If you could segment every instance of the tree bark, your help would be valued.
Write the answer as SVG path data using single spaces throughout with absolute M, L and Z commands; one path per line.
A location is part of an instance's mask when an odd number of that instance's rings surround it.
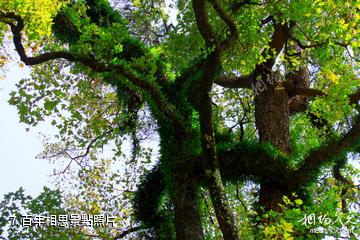
M 213 127 L 212 111 L 211 100 L 208 92 L 206 92 L 204 97 L 202 97 L 202 104 L 199 109 L 201 134 L 203 155 L 203 160 L 205 172 L 205 177 L 210 196 L 219 225 L 225 240 L 233 240 L 240 239 L 239 230 L 237 227 L 233 213 L 231 212 L 220 173 L 215 144 L 215 135 Z
M 193 100 L 192 102 L 194 107 L 199 113 L 202 155 L 206 183 L 209 190 L 211 201 L 213 205 L 216 217 L 225 240 L 233 240 L 240 239 L 239 230 L 236 225 L 234 216 L 230 209 L 229 202 L 228 202 L 224 186 L 221 178 L 220 171 L 216 150 L 216 144 L 212 111 L 212 103 L 210 94 L 215 74 L 219 65 L 220 59 L 220 54 L 219 50 L 214 50 L 207 58 L 204 65 L 204 72 L 202 78 L 195 84 L 191 94 Z
M 260 80 L 256 84 L 257 88 L 254 89 L 256 95 L 255 98 L 255 115 L 256 125 L 259 134 L 260 142 L 266 143 L 264 142 L 270 143 L 281 151 L 287 154 L 291 152 L 289 121 L 289 109 L 288 105 L 289 97 L 281 79 L 280 74 L 276 72 L 274 76 L 262 75 Z M 263 179 L 260 186 L 260 194 L 259 203 L 267 209 L 280 210 L 279 204 L 285 191 L 283 184 L 280 184 L 273 179 Z
M 192 140 L 175 130 L 175 136 L 171 137 L 175 142 L 170 141 L 164 146 L 169 155 L 167 155 L 168 159 L 167 163 L 170 164 L 167 168 L 172 170 L 172 185 L 173 193 L 171 197 L 174 205 L 174 221 L 177 240 L 200 240 L 204 239 L 200 218 L 198 202 L 197 201 L 197 177 L 194 171 L 194 162 L 185 143 Z
M 259 201 L 260 205 L 265 207 L 265 210 L 269 210 L 280 211 L 281 209 L 279 205 L 280 202 L 281 204 L 282 197 L 284 194 L 283 190 L 276 182 L 270 181 L 265 181 L 267 182 L 263 182 L 260 184 L 260 188 Z
M 256 124 L 259 134 L 260 142 L 266 142 L 270 143 L 285 153 L 291 153 L 289 125 L 289 113 L 288 104 L 289 98 L 278 73 L 273 76 L 266 76 L 266 81 L 261 80 L 264 84 L 257 89 L 255 100 L 255 114 Z
M 295 71 L 289 71 L 286 76 L 287 82 L 288 83 L 296 87 L 297 88 L 305 89 L 309 89 L 310 85 L 310 79 L 309 72 L 306 66 L 304 66 L 299 69 Z M 302 112 L 306 110 L 307 108 L 307 97 L 303 95 L 296 95 L 290 97 L 289 102 L 290 115 L 291 115 L 297 112 Z
M 184 158 L 185 159 L 179 159 L 176 161 L 174 177 L 174 191 L 175 195 L 174 204 L 174 220 L 176 231 L 176 240 L 191 240 L 204 239 L 200 218 L 198 205 L 196 193 L 196 178 L 194 177 L 192 163 L 188 159 Z
M 188 171 L 184 171 L 184 168 L 179 168 L 175 173 L 175 180 L 174 185 L 175 189 L 174 210 L 174 220 L 176 231 L 176 240 L 200 240 L 204 239 L 198 208 L 197 196 L 196 191 L 196 182 L 193 177 L 188 175 Z

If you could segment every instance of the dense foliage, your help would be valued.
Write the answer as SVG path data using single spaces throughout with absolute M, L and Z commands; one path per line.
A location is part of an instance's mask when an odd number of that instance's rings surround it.
M 14 46 L 21 63 L 31 67 L 31 77 L 17 83 L 18 91 L 11 93 L 9 103 L 16 106 L 21 121 L 32 126 L 48 118 L 60 133 L 54 139 L 47 139 L 42 158 L 64 162 L 63 169 L 57 169 L 62 192 L 47 189 L 36 199 L 25 197 L 22 190 L 6 196 L 2 204 L 1 226 L 10 239 L 28 238 L 66 239 L 70 236 L 85 239 L 89 237 L 143 239 L 320 239 L 326 235 L 339 236 L 355 239 L 359 236 L 359 176 L 357 155 L 360 151 L 359 82 L 359 38 L 360 4 L 356 1 L 286 1 L 280 0 L 258 1 L 199 0 L 187 1 L 141 1 L 71 0 L 65 1 L 4 0 L 0 4 L 1 67 L 12 58 L 6 51 Z M 20 216 L 22 211 L 32 214 L 73 214 L 77 213 L 94 214 L 106 213 L 117 215 L 117 228 L 71 228 L 60 234 L 57 228 L 34 229 L 14 229 L 7 220 L 10 215 Z M 49 209 L 41 209 L 48 197 L 52 198 Z M 23 209 L 8 206 L 19 200 Z M 307 216 L 315 216 L 316 222 L 309 222 Z

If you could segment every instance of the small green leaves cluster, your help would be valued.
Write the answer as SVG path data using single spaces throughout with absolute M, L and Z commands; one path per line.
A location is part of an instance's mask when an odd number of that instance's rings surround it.
M 66 0 L 54 0 L 56 1 L 48 0 L 39 0 L 35 1 L 31 0 L 5 0 L 0 3 L 0 11 L 13 12 L 19 15 L 23 18 L 26 23 L 26 26 L 24 30 L 27 37 L 32 41 L 36 41 L 46 36 L 49 37 L 51 33 L 52 21 L 53 19 L 63 5 L 64 6 L 68 1 Z
M 6 194 L 0 204 L 0 232 L 2 236 L 5 232 L 7 235 L 7 239 L 13 240 L 20 239 L 67 239 L 70 237 L 77 240 L 84 239 L 89 239 L 81 233 L 80 229 L 75 228 L 71 229 L 69 228 L 65 229 L 61 227 L 27 227 L 21 226 L 22 215 L 35 216 L 33 215 L 43 216 L 67 214 L 63 204 L 62 193 L 58 190 L 52 190 L 48 187 L 44 187 L 42 192 L 36 197 L 27 196 L 22 188 L 14 192 Z

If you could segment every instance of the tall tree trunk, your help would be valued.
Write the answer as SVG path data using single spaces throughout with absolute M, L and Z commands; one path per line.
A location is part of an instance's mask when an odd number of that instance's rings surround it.
M 182 161 L 177 163 L 175 168 L 174 187 L 174 220 L 176 231 L 176 240 L 200 240 L 204 239 L 200 218 L 198 202 L 197 203 L 196 183 L 196 179 L 193 175 L 193 170 L 190 163 L 186 161 Z
M 234 216 L 230 209 L 229 203 L 227 199 L 223 183 L 221 178 L 215 144 L 215 135 L 213 127 L 212 110 L 211 99 L 207 91 L 202 98 L 202 104 L 199 110 L 201 135 L 204 167 L 205 171 L 205 177 L 214 209 L 216 217 L 225 240 L 235 240 L 240 239 L 239 230 L 237 227 Z
M 171 197 L 174 205 L 174 221 L 177 240 L 200 240 L 204 239 L 200 218 L 198 202 L 197 201 L 197 178 L 194 172 L 194 162 L 190 155 L 185 143 L 187 138 L 180 133 L 176 133 L 172 139 L 176 139 L 163 146 L 166 147 L 169 155 L 166 157 L 171 158 L 166 162 L 171 165 L 166 167 L 171 170 L 172 180 L 172 186 L 171 186 L 173 193 Z
M 258 90 L 255 97 L 255 110 L 256 126 L 258 130 L 261 143 L 262 142 L 266 142 L 270 143 L 285 153 L 291 153 L 289 125 L 289 113 L 288 104 L 289 98 L 286 90 L 284 87 L 279 73 L 275 73 L 273 77 L 266 76 L 266 80 L 261 82 L 264 84 Z
M 220 54 L 219 50 L 214 50 L 207 58 L 204 64 L 204 68 L 202 78 L 193 85 L 191 91 L 191 101 L 194 107 L 199 112 L 200 128 L 202 153 L 202 157 L 206 182 L 216 217 L 225 240 L 235 240 L 240 239 L 240 233 L 235 221 L 234 215 L 231 211 L 223 183 L 221 178 L 217 156 L 216 147 L 212 108 L 212 103 L 210 94 L 214 80 L 214 77 L 220 63 Z M 195 5 L 196 1 L 193 2 Z
M 270 143 L 277 148 L 285 153 L 290 153 L 291 151 L 289 123 L 289 112 L 288 103 L 289 99 L 287 91 L 283 86 L 283 82 L 281 80 L 280 74 L 276 72 L 273 76 L 262 76 L 262 81 L 257 83 L 257 87 L 255 90 L 255 111 L 256 125 L 259 134 L 260 142 L 266 142 Z M 285 192 L 284 185 L 275 180 L 275 176 L 274 179 L 264 179 L 260 187 L 260 197 L 259 202 L 267 209 L 279 210 L 280 208 L 278 205 L 281 201 L 282 196 Z

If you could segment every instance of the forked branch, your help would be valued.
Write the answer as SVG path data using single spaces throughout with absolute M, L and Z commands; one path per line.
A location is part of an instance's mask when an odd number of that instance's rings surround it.
M 307 182 L 312 179 L 313 173 L 327 162 L 331 161 L 334 157 L 338 156 L 346 151 L 350 149 L 355 145 L 359 145 L 360 137 L 360 117 L 358 116 L 353 125 L 351 129 L 339 140 L 335 140 L 313 152 L 305 159 L 303 164 L 298 170 L 294 172 L 293 176 L 299 184 Z
M 71 62 L 77 62 L 82 64 L 97 72 L 115 72 L 120 74 L 129 80 L 132 85 L 146 91 L 159 109 L 159 112 L 162 112 L 169 119 L 180 129 L 184 129 L 182 118 L 176 115 L 173 108 L 156 86 L 149 82 L 139 77 L 133 73 L 124 66 L 120 64 L 108 64 L 97 61 L 95 57 L 91 55 L 78 55 L 65 51 L 61 51 L 47 52 L 34 57 L 29 57 L 26 52 L 22 42 L 22 31 L 24 27 L 24 22 L 22 17 L 12 12 L 8 12 L 0 11 L 0 20 L 10 26 L 13 37 L 13 41 L 17 52 L 20 57 L 21 61 L 28 65 L 35 65 L 58 59 L 65 59 Z

